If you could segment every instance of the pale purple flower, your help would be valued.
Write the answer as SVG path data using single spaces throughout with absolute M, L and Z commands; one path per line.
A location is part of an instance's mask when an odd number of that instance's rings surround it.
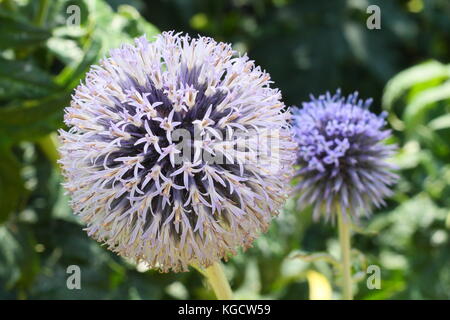
M 84 82 L 77 87 L 70 107 L 66 108 L 65 123 L 71 128 L 68 132 L 61 130 L 61 164 L 66 181 L 64 185 L 71 196 L 73 209 L 87 225 L 88 234 L 119 254 L 163 271 L 186 271 L 190 263 L 206 267 L 236 251 L 240 247 L 248 248 L 260 232 L 266 230 L 273 216 L 277 215 L 288 193 L 287 187 L 291 174 L 291 166 L 295 159 L 295 147 L 288 124 L 291 115 L 282 102 L 279 90 L 270 88 L 270 77 L 245 56 L 238 56 L 229 45 L 203 37 L 193 38 L 167 31 L 150 43 L 143 37 L 136 39 L 134 45 L 125 45 L 110 52 L 110 56 L 91 68 Z M 183 141 L 193 154 L 184 154 L 176 135 L 181 131 L 195 136 Z M 225 160 L 217 163 L 203 157 L 222 155 Z M 251 133 L 246 140 L 232 135 L 238 131 Z M 270 143 L 259 143 L 260 139 Z
M 393 145 L 388 145 L 384 142 L 391 134 L 390 130 L 385 129 L 385 113 L 378 116 L 368 110 L 372 100 L 358 100 L 358 93 L 353 93 L 346 98 L 341 96 L 339 89 L 336 94 L 332 96 L 328 93 L 317 98 L 311 96 L 311 101 L 302 104 L 302 108 L 294 112 L 294 122 L 293 131 L 299 147 L 297 163 L 300 167 L 296 175 L 299 180 L 296 191 L 300 194 L 299 203 L 302 207 L 309 205 L 314 206 L 313 215 L 316 220 L 323 214 L 327 220 L 334 219 L 340 210 L 343 215 L 351 219 L 357 219 L 362 215 L 369 215 L 373 204 L 378 207 L 384 204 L 384 198 L 392 194 L 391 187 L 398 178 L 392 171 L 395 167 L 387 161 L 397 148 Z

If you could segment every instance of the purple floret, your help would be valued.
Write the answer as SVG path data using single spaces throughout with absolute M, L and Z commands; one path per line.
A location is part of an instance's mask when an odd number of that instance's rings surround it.
M 340 211 L 344 214 L 356 219 L 363 215 L 369 215 L 373 204 L 377 207 L 384 205 L 384 198 L 392 194 L 391 186 L 396 182 L 397 176 L 391 171 L 395 167 L 386 161 L 396 150 L 396 145 L 388 145 L 383 142 L 391 135 L 391 131 L 385 128 L 386 122 L 386 114 L 376 115 L 368 110 L 373 99 L 364 100 L 358 99 L 358 92 L 343 98 L 339 90 L 334 96 L 328 93 L 317 98 L 311 96 L 311 101 L 303 103 L 301 109 L 294 111 L 293 128 L 296 140 L 299 146 L 297 163 L 300 167 L 296 176 L 300 180 L 297 186 L 297 190 L 300 195 L 299 202 L 303 208 L 311 204 L 314 208 L 314 218 L 318 219 L 322 213 L 328 220 Z

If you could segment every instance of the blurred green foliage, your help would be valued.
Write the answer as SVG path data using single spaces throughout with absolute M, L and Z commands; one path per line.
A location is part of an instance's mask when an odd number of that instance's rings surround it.
M 237 51 L 245 52 L 272 75 L 276 85 L 281 89 L 287 104 L 299 104 L 311 93 L 316 94 L 342 87 L 344 94 L 358 89 L 363 97 L 375 97 L 375 111 L 387 110 L 399 152 L 395 160 L 401 176 L 395 195 L 386 207 L 356 229 L 361 232 L 354 236 L 354 272 L 358 282 L 356 299 L 450 299 L 450 64 L 450 3 L 446 0 L 367 1 L 363 0 L 314 1 L 264 0 L 123 1 L 119 0 L 2 0 L 0 4 L 0 191 L 0 299 L 28 298 L 33 299 L 108 299 L 213 298 L 213 294 L 203 286 L 199 273 L 165 274 L 145 270 L 109 252 L 87 236 L 68 206 L 68 200 L 60 186 L 61 178 L 55 164 L 54 131 L 62 125 L 63 108 L 69 103 L 71 93 L 90 66 L 114 47 L 146 32 L 149 38 L 160 30 L 173 30 L 204 34 L 233 44 Z M 274 221 L 268 233 L 257 240 L 253 248 L 231 259 L 225 266 L 237 298 L 307 299 L 309 294 L 307 278 L 309 270 L 314 270 L 325 276 L 333 286 L 333 297 L 338 298 L 339 273 L 332 261 L 340 255 L 334 226 L 311 222 L 309 211 L 297 212 L 295 199 L 289 199 L 283 214 Z M 366 285 L 366 267 L 372 263 L 381 267 L 382 281 L 380 290 L 369 290 Z M 82 290 L 68 290 L 66 285 L 68 265 L 80 265 L 82 277 Z M 368 30 L 366 8 L 371 3 L 381 7 L 381 30 Z M 67 26 L 68 8 L 75 3 L 80 9 L 80 26 Z

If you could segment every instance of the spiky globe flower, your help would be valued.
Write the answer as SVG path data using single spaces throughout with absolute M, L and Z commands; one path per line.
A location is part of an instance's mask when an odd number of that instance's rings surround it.
M 299 180 L 296 191 L 300 193 L 299 204 L 304 207 L 311 204 L 314 208 L 313 215 L 316 220 L 323 214 L 327 220 L 332 219 L 340 212 L 347 218 L 356 220 L 363 215 L 369 215 L 373 205 L 378 207 L 384 204 L 384 198 L 392 194 L 390 187 L 396 181 L 397 177 L 391 170 L 395 167 L 387 161 L 396 149 L 395 145 L 386 145 L 384 140 L 390 136 L 391 132 L 385 128 L 385 113 L 378 116 L 368 110 L 373 100 L 360 100 L 356 92 L 346 98 L 341 96 L 339 89 L 336 94 L 332 96 L 328 93 L 317 98 L 311 96 L 311 101 L 303 103 L 301 109 L 294 112 L 294 127 L 295 139 L 299 146 L 297 163 L 301 167 L 295 175 Z
M 144 36 L 135 40 L 135 45 L 125 45 L 110 52 L 110 56 L 91 68 L 84 82 L 77 87 L 70 106 L 66 108 L 65 121 L 70 131 L 61 130 L 60 162 L 66 181 L 64 185 L 70 195 L 72 208 L 86 224 L 88 234 L 119 254 L 163 271 L 186 271 L 190 263 L 206 267 L 230 254 L 235 254 L 239 247 L 248 248 L 259 233 L 266 230 L 273 216 L 277 215 L 288 193 L 286 186 L 292 174 L 290 168 L 295 159 L 295 147 L 288 124 L 291 115 L 284 108 L 279 90 L 270 88 L 270 76 L 246 56 L 238 56 L 228 44 L 215 42 L 212 38 L 192 38 L 166 31 L 150 44 Z

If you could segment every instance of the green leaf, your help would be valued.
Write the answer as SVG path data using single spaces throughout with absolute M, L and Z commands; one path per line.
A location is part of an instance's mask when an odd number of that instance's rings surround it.
M 0 100 L 13 99 L 32 99 L 47 96 L 57 88 L 52 79 L 51 75 L 39 68 L 30 61 L 19 61 L 7 60 L 0 57 Z
M 262 286 L 261 281 L 261 277 L 259 267 L 255 258 L 251 258 L 246 265 L 244 272 L 245 276 L 244 280 L 242 284 L 234 293 L 235 298 L 239 300 L 250 299 L 261 299 L 261 288 Z
M 78 84 L 79 80 L 88 70 L 90 66 L 98 61 L 98 59 L 108 54 L 109 50 L 120 47 L 123 43 L 132 43 L 133 38 L 145 34 L 150 41 L 154 35 L 159 33 L 158 29 L 141 17 L 138 11 L 132 7 L 127 5 L 123 5 L 119 6 L 119 12 L 115 13 L 110 6 L 101 1 L 95 0 L 86 2 L 89 15 L 89 25 L 88 29 L 93 31 L 84 46 L 82 60 L 77 48 L 76 56 L 72 53 L 67 53 L 65 47 L 74 46 L 74 43 L 69 43 L 70 40 L 58 38 L 49 40 L 48 44 L 53 52 L 64 61 L 68 63 L 67 67 L 56 77 L 56 82 L 68 88 L 72 88 Z M 114 33 L 114 37 L 110 36 Z
M 151 24 L 141 17 L 138 11 L 133 7 L 129 5 L 121 5 L 118 9 L 118 14 L 126 19 L 127 23 L 125 27 L 124 26 L 124 31 L 131 37 L 137 37 L 141 36 L 145 34 L 148 40 L 152 40 L 154 36 L 161 32 L 155 26 Z
M 429 122 L 428 126 L 432 129 L 435 130 L 439 130 L 446 129 L 450 128 L 450 114 L 446 114 L 436 118 Z
M 419 228 L 425 230 L 438 221 L 444 221 L 448 210 L 438 207 L 426 193 L 423 192 L 404 202 L 394 209 L 390 214 L 385 216 L 381 215 L 373 218 L 368 227 L 369 230 L 379 233 L 378 240 L 383 244 L 396 249 L 401 250 L 407 247 L 410 242 L 410 239 Z
M 16 281 L 20 278 L 20 271 L 17 267 L 21 252 L 21 247 L 19 242 L 9 230 L 4 226 L 0 226 L 0 261 L 3 261 L 0 265 L 0 278 L 4 284 L 6 288 L 13 286 Z
M 26 140 L 34 141 L 39 138 L 61 127 L 63 116 L 63 108 L 69 104 L 70 100 L 70 93 L 66 92 L 62 92 L 58 94 L 42 100 L 26 102 L 21 105 L 0 109 L 0 137 L 5 137 L 4 144 L 13 144 L 19 141 Z
M 3 11 L 0 11 L 0 24 L 2 27 L 2 31 L 0 35 L 0 48 L 29 48 L 27 47 L 38 45 L 44 42 L 51 36 L 50 32 L 44 29 L 40 28 L 33 25 L 15 17 L 10 16 Z
M 0 155 L 1 159 L 0 164 L 0 224 L 4 223 L 8 218 L 11 213 L 19 208 L 21 198 L 25 191 L 20 173 L 20 165 L 12 153 L 10 149 L 5 146 L 0 146 Z
M 73 40 L 56 37 L 53 37 L 47 40 L 47 47 L 49 51 L 56 55 L 62 62 L 66 64 L 70 64 L 74 62 L 79 62 L 82 58 L 84 54 L 82 50 L 78 45 L 77 41 Z
M 444 79 L 450 76 L 450 68 L 436 61 L 429 61 L 410 68 L 403 71 L 398 74 L 387 83 L 382 99 L 382 104 L 384 109 L 388 110 L 392 109 L 394 102 L 402 96 L 405 92 L 416 84 L 426 82 L 433 79 L 440 78 Z
M 93 30 L 93 38 L 102 42 L 102 47 L 100 56 L 107 55 L 110 49 L 121 47 L 120 46 L 125 43 L 132 43 L 133 39 L 146 33 L 148 39 L 151 40 L 151 38 L 159 32 L 157 28 L 152 25 L 140 16 L 139 12 L 132 7 L 125 5 L 120 5 L 118 13 L 115 13 L 110 6 L 103 2 L 98 0 L 88 2 L 88 6 L 91 18 L 94 25 Z
M 3 261 L 0 265 L 0 282 L 5 284 L 6 289 L 17 288 L 19 291 L 19 298 L 26 298 L 26 292 L 28 291 L 40 269 L 39 258 L 35 250 L 36 241 L 32 230 L 26 225 L 19 225 L 18 228 L 9 228 L 4 226 L 0 226 L 0 261 Z
M 78 84 L 80 79 L 85 75 L 90 66 L 98 60 L 100 49 L 101 51 L 101 45 L 100 41 L 94 39 L 87 43 L 84 49 L 84 54 L 81 61 L 75 61 L 62 70 L 60 74 L 56 77 L 55 81 L 62 86 L 70 89 L 74 87 Z
M 445 100 L 450 99 L 450 81 L 449 81 L 439 86 L 428 89 L 418 93 L 406 107 L 404 114 L 404 120 L 408 129 L 414 130 L 416 126 L 420 121 L 421 118 L 426 111 L 437 104 L 439 102 Z
M 106 55 L 109 51 L 111 49 L 119 47 L 122 43 L 131 43 L 131 38 L 123 32 L 123 29 L 127 23 L 125 19 L 119 15 L 114 13 L 111 7 L 102 1 L 95 0 L 88 2 L 91 21 L 93 22 L 93 38 L 100 41 L 102 45 L 101 51 L 99 52 L 100 56 Z
M 410 140 L 401 147 L 397 152 L 393 160 L 395 165 L 402 169 L 410 169 L 414 168 L 418 166 L 423 156 L 423 152 L 420 147 L 420 143 L 415 140 Z
M 69 25 L 71 26 L 63 25 L 65 26 L 60 26 L 53 29 L 52 32 L 53 37 L 66 38 L 79 38 L 87 35 L 88 31 L 87 32 L 87 28 L 81 26 L 73 25 Z

